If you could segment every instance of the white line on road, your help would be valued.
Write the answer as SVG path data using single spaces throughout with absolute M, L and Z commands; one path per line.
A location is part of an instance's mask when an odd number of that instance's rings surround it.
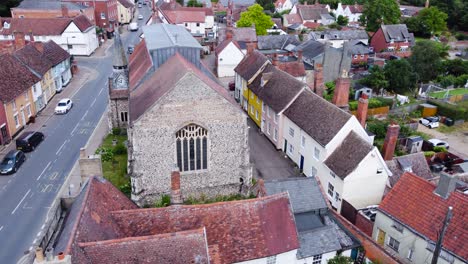
M 11 180 L 12 179 L 8 180 L 8 183 L 12 182 L 11 181 Z
M 4 226 L 1 226 L 0 228 L 0 232 L 2 230 Z
M 34 244 L 32 245 L 36 244 L 37 240 L 38 239 L 34 239 L 32 244 Z
M 47 169 L 50 165 L 51 163 L 50 161 L 43 170 L 36 180 L 38 181 Z
M 90 106 L 92 107 L 96 102 L 97 98 L 95 98 Z
M 56 154 L 57 156 L 58 154 L 67 142 L 69 140 L 66 140 L 60 147 L 57 151 Z
M 41 228 L 42 229 L 46 228 L 45 227 L 45 224 L 43 224 Z
M 72 136 L 79 125 L 79 123 L 77 123 L 71 133 Z
M 99 95 L 103 92 L 104 88 L 105 87 L 101 88 L 98 94 Z M 106 84 L 107 84 L 107 83 L 106 82 Z
M 11 212 L 12 216 L 19 207 L 24 200 L 30 192 L 31 190 L 30 188 L 27 192 L 15 208 L 12 212 L 12 214 Z

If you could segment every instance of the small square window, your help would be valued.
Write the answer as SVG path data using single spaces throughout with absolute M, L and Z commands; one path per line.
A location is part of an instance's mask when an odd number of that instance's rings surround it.
M 265 264 L 276 264 L 276 255 L 272 256 L 267 257 L 267 263 Z
M 321 254 L 319 255 L 314 255 L 313 257 L 312 264 L 320 264 L 322 261 L 322 256 Z
M 292 154 L 294 153 L 294 146 L 291 144 L 289 144 L 289 153 Z
M 397 252 L 398 252 L 399 248 L 400 242 L 395 239 L 394 238 L 390 236 L 389 238 L 388 245 L 391 248 Z
M 100 15 L 101 19 L 105 19 L 106 17 L 104 12 L 101 12 Z
M 270 123 L 268 121 L 267 123 L 267 134 L 270 135 L 271 127 Z
M 290 127 L 289 130 L 289 135 L 292 137 L 294 137 L 294 129 Z
M 403 225 L 395 221 L 394 221 L 392 225 L 393 229 L 394 228 L 401 233 L 403 233 L 403 229 L 404 229 Z
M 274 133 L 273 137 L 276 142 L 278 139 L 277 128 L 274 129 Z
M 333 197 L 334 191 L 334 187 L 330 182 L 328 185 L 328 194 L 332 197 Z
M 255 112 L 255 116 L 258 121 L 259 118 L 259 113 L 257 109 Z
M 305 136 L 301 136 L 301 147 L 304 148 L 306 144 L 306 140 Z
M 252 115 L 254 112 L 254 108 L 251 104 L 250 111 Z
M 377 174 L 381 174 L 383 172 L 383 168 L 379 168 L 378 170 L 377 168 Z
M 319 160 L 320 156 L 320 151 L 316 146 L 314 149 L 314 158 L 317 160 Z
M 335 195 L 335 201 L 338 202 L 340 201 L 340 197 L 339 193 L 336 192 Z
M 336 178 L 336 174 L 334 172 L 330 171 L 330 175 L 334 178 Z
M 196 26 L 199 27 L 200 25 L 200 23 L 196 23 Z
M 274 122 L 277 123 L 278 123 L 278 116 L 277 115 L 273 113 L 274 115 Z

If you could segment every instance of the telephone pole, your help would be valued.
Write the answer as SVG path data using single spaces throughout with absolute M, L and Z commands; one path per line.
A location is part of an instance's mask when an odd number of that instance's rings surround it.
M 449 205 L 448 209 L 442 228 L 442 229 L 439 235 L 437 243 L 435 247 L 431 264 L 437 264 L 438 259 L 441 251 L 443 239 L 449 223 L 452 217 L 452 211 L 454 209 L 450 206 Z

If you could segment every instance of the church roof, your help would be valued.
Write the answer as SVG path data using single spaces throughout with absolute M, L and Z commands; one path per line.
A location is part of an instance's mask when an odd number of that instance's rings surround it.
M 187 31 L 185 27 L 174 25 L 166 24 L 160 23 L 162 24 L 156 24 L 143 27 L 143 32 L 145 36 L 146 43 L 148 50 L 152 51 L 151 50 L 167 48 L 171 48 L 175 46 L 180 47 L 184 47 L 201 49 L 202 48 L 198 41 Z
M 117 31 L 116 30 L 114 42 L 113 61 L 113 66 L 116 67 L 124 67 L 128 66 L 128 64 L 124 48 L 123 47 L 119 32 Z
M 189 62 L 180 54 L 177 53 L 170 58 L 155 72 L 144 81 L 138 88 L 131 92 L 130 99 L 130 121 L 132 122 L 137 120 L 142 115 L 155 103 L 168 92 L 174 88 L 179 80 L 183 78 L 188 73 L 193 73 L 201 81 L 210 87 L 222 96 L 228 101 L 237 106 L 235 102 L 229 94 L 228 91 L 210 78 L 199 69 Z

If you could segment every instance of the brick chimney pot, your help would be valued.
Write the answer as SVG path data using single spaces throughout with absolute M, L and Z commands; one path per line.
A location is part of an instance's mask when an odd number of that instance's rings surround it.
M 356 116 L 357 114 L 357 118 L 361 125 L 362 126 L 365 128 L 367 118 L 368 106 L 368 101 L 367 97 L 369 97 L 365 94 L 362 94 L 360 98 L 359 98 L 357 111 Z
M 384 142 L 382 150 L 382 153 L 384 160 L 392 160 L 394 155 L 395 148 L 396 146 L 400 128 L 401 127 L 397 124 L 390 124 L 387 128 L 387 133 Z
M 341 108 L 348 108 L 349 94 L 350 85 L 351 81 L 347 76 L 342 76 L 337 79 L 333 98 L 332 103 Z

